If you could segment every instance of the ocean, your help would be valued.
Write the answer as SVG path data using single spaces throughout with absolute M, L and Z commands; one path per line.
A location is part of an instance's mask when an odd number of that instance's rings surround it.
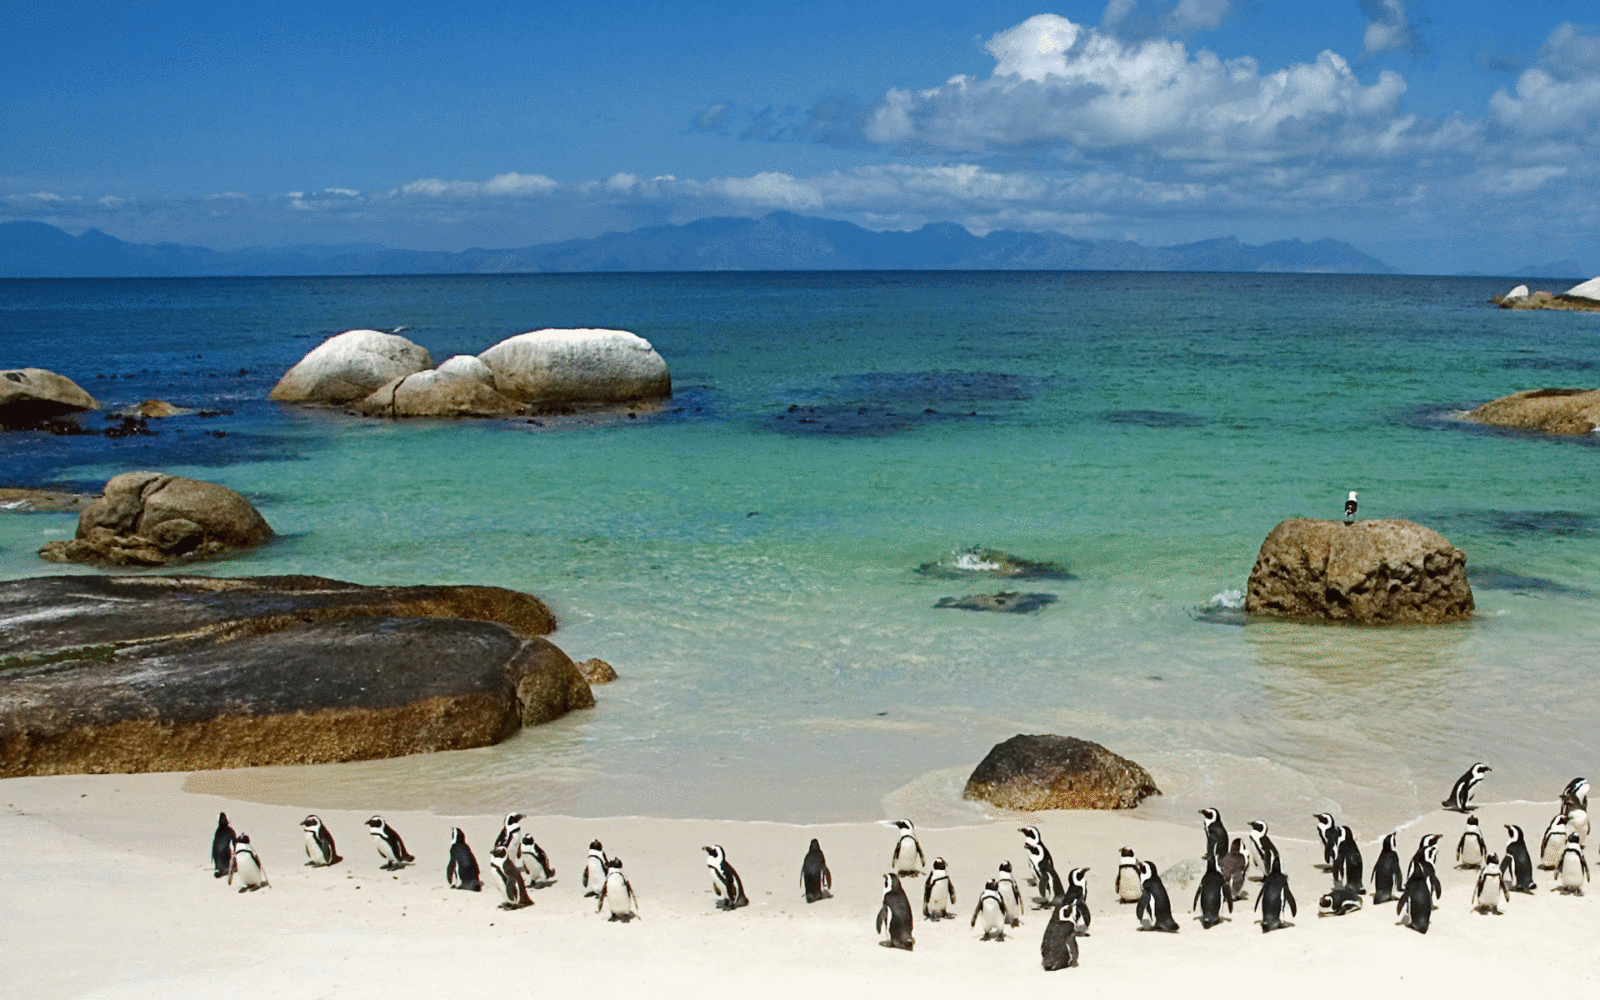
M 1479 800 L 1552 800 L 1571 777 L 1599 770 L 1593 733 L 1600 720 L 1600 442 L 1490 430 L 1454 419 L 1456 412 L 1520 389 L 1600 383 L 1600 314 L 1501 311 L 1485 304 L 1509 279 L 1211 274 L 915 272 L 631 274 L 242 279 L 0 281 L 0 367 L 42 366 L 73 378 L 111 410 L 152 397 L 221 413 L 150 422 L 157 436 L 116 438 L 13 432 L 0 439 L 0 485 L 96 490 L 114 473 L 146 468 L 223 483 L 250 497 L 280 536 L 242 557 L 182 569 L 221 576 L 308 573 L 372 584 L 470 583 L 511 587 L 541 596 L 561 622 L 552 639 L 575 659 L 604 658 L 621 678 L 595 690 L 599 705 L 481 750 L 327 766 L 252 769 L 194 776 L 189 787 L 311 807 L 727 818 L 818 823 L 910 816 L 922 824 L 974 822 L 995 812 L 959 798 L 964 779 L 993 745 L 1017 733 L 1057 733 L 1095 740 L 1149 768 L 1164 794 L 1139 807 L 1149 817 L 1191 822 L 1202 805 L 1310 836 L 1310 813 L 1330 810 L 1371 838 L 1432 808 L 1475 760 L 1494 767 Z M 536 327 L 614 327 L 649 339 L 670 365 L 675 394 L 663 411 L 637 420 L 392 422 L 267 402 L 274 381 L 322 339 L 345 328 L 398 326 L 441 361 Z M 1284 517 L 1339 517 L 1350 489 L 1361 491 L 1361 517 L 1404 517 L 1436 529 L 1467 553 L 1478 615 L 1450 627 L 1354 628 L 1246 620 L 1237 609 L 1262 538 Z M 72 514 L 0 516 L 0 579 L 95 570 L 44 563 L 36 548 L 75 529 Z M 962 572 L 977 546 L 1061 567 L 1047 578 L 1000 581 Z M 1026 615 L 940 607 L 940 600 L 1007 590 L 1043 595 Z

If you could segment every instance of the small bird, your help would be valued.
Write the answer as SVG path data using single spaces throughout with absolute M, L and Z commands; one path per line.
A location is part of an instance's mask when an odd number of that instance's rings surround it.
M 631 884 L 622 871 L 623 863 L 620 858 L 608 858 L 606 864 L 606 873 L 598 896 L 596 913 L 606 908 L 610 910 L 608 921 L 628 922 L 639 916 L 637 899 Z
M 520 848 L 518 856 L 519 865 L 527 876 L 530 885 L 540 889 L 547 886 L 554 880 L 555 872 L 545 851 L 537 843 L 532 833 L 522 833 L 520 839 Z
M 1249 863 L 1243 850 L 1241 839 L 1236 837 L 1232 842 L 1229 852 L 1219 861 L 1219 871 L 1223 877 L 1229 901 L 1238 901 L 1247 897 L 1244 889 Z
M 1358 503 L 1357 499 L 1358 495 L 1358 491 L 1350 491 L 1347 499 L 1344 505 L 1345 519 L 1346 524 L 1353 524 L 1358 507 Z
M 1583 847 L 1577 833 L 1573 832 L 1568 834 L 1567 842 L 1562 856 L 1556 870 L 1557 890 L 1569 894 L 1582 895 L 1584 884 L 1590 880 L 1587 862 L 1583 852 Z
M 1492 769 L 1480 762 L 1475 764 L 1455 782 L 1448 797 L 1440 803 L 1446 809 L 1465 813 L 1477 807 L 1469 804 L 1477 786 Z
M 1318 834 L 1323 847 L 1324 861 L 1318 867 L 1325 871 L 1331 871 L 1334 865 L 1338 826 L 1334 817 L 1328 813 L 1313 814 L 1318 826 Z
M 1122 847 L 1119 852 L 1120 856 L 1115 885 L 1119 901 L 1123 903 L 1138 903 L 1142 895 L 1142 885 L 1141 864 L 1131 848 Z
M 1319 916 L 1339 916 L 1354 912 L 1362 908 L 1362 899 L 1360 894 L 1346 888 L 1336 888 L 1319 898 Z
M 307 866 L 329 866 L 337 863 L 343 859 L 338 855 L 333 837 L 319 817 L 313 814 L 306 817 L 301 824 L 305 839 L 305 849 L 308 857 Z
M 1016 927 L 1020 925 L 1023 905 L 1021 892 L 1013 874 L 1013 868 L 1008 859 L 999 863 L 996 881 L 1005 909 L 1008 926 Z
M 1473 894 L 1471 906 L 1476 913 L 1501 913 L 1499 906 L 1502 896 L 1507 903 L 1510 899 L 1509 889 L 1505 884 L 1500 859 L 1491 852 L 1486 857 L 1479 871 Z
M 914 947 L 912 910 L 898 876 L 891 872 L 884 876 L 884 893 L 882 905 L 876 919 L 875 927 L 878 932 L 885 935 L 882 946 L 911 951 Z
M 1350 889 L 1360 894 L 1365 894 L 1363 860 L 1352 829 L 1348 826 L 1340 826 L 1335 851 L 1335 863 L 1333 871 L 1336 887 Z
M 1069 871 L 1062 906 L 1057 909 L 1065 910 L 1072 918 L 1077 936 L 1089 936 L 1089 930 L 1092 914 L 1087 901 L 1087 876 L 1090 870 L 1086 866 Z
M 980 940 L 988 940 L 992 937 L 1003 942 L 1007 923 L 1007 913 L 997 879 L 990 879 L 985 885 L 973 914 L 971 926 L 977 927 L 980 917 L 983 922 L 983 933 Z
M 1297 916 L 1297 907 L 1295 898 L 1289 887 L 1287 875 L 1281 869 L 1281 859 L 1279 864 L 1273 868 L 1263 880 L 1262 887 L 1256 901 L 1256 908 L 1260 909 L 1262 915 L 1261 922 L 1263 933 L 1292 926 L 1283 919 L 1283 909 L 1286 904 L 1291 916 Z
M 1142 883 L 1142 893 L 1135 913 L 1141 924 L 1140 929 L 1175 933 L 1179 932 L 1179 926 L 1172 916 L 1169 898 L 1164 885 L 1152 862 L 1142 861 L 1139 865 Z
M 946 862 L 942 857 L 935 857 L 924 888 L 923 914 L 925 918 L 934 922 L 954 915 L 952 909 L 956 902 L 956 893 L 948 873 Z
M 1212 855 L 1207 858 L 1207 867 L 1198 887 L 1190 911 L 1199 910 L 1202 929 L 1209 929 L 1222 921 L 1221 910 L 1225 902 L 1231 915 L 1233 907 L 1233 899 L 1227 888 L 1226 880 L 1220 870 L 1218 856 Z
M 415 858 L 408 853 L 399 834 L 383 820 L 381 816 L 374 815 L 366 823 L 378 851 L 385 860 L 385 864 L 381 866 L 384 870 L 396 870 L 414 862 Z
M 908 819 L 894 820 L 891 825 L 897 828 L 900 832 L 891 856 L 891 870 L 903 877 L 919 875 L 925 859 L 921 846 L 916 837 L 913 822 Z
M 1041 955 L 1043 968 L 1048 972 L 1078 966 L 1078 948 L 1074 923 L 1066 907 L 1062 906 L 1052 911 L 1041 942 Z
M 1554 870 L 1559 864 L 1565 849 L 1569 830 L 1566 813 L 1560 813 L 1550 821 L 1541 839 L 1540 861 L 1538 867 L 1544 870 Z
M 1198 810 L 1204 821 L 1204 830 L 1206 838 L 1204 858 L 1219 857 L 1227 852 L 1229 845 L 1229 838 L 1219 811 L 1214 808 L 1208 807 Z
M 1482 835 L 1479 821 L 1477 815 L 1468 815 L 1465 829 L 1458 843 L 1456 851 L 1457 868 L 1472 869 L 1480 867 L 1490 852 Z
M 1383 841 L 1379 856 L 1373 870 L 1373 900 L 1375 904 L 1388 902 L 1399 898 L 1404 886 L 1404 882 L 1397 849 L 1398 830 L 1386 835 Z
M 255 853 L 248 836 L 239 832 L 234 839 L 228 875 L 228 885 L 232 885 L 236 874 L 242 883 L 239 892 L 253 891 L 269 885 L 258 857 Z
M 1268 833 L 1268 826 L 1264 821 L 1252 820 L 1249 824 L 1250 831 L 1248 838 L 1252 863 L 1261 871 L 1263 879 L 1271 867 L 1271 859 L 1278 856 L 1278 851 Z
M 451 888 L 475 892 L 481 891 L 482 885 L 479 867 L 474 855 L 466 841 L 463 831 L 459 828 L 452 828 L 452 836 L 447 867 L 447 881 Z
M 510 856 L 506 846 L 494 848 L 493 855 L 495 859 L 494 869 L 501 882 L 505 899 L 498 907 L 504 910 L 514 910 L 534 905 L 528 894 L 525 882 L 520 868 Z
M 232 856 L 236 835 L 225 813 L 219 811 L 219 817 L 212 844 L 212 858 L 215 878 L 228 877 L 232 864 Z
M 811 903 L 831 897 L 831 875 L 818 839 L 813 838 L 802 864 L 801 881 L 806 903 Z
M 1508 873 L 1512 876 L 1511 890 L 1526 893 L 1534 892 L 1536 887 L 1533 862 L 1528 850 L 1524 833 L 1519 825 L 1504 824 L 1508 834 L 1508 840 L 1504 850 L 1503 868 L 1507 863 L 1511 866 Z
M 749 904 L 742 882 L 738 874 L 727 860 L 725 851 L 719 844 L 703 847 L 707 855 L 706 864 L 711 873 L 713 889 L 717 898 L 716 904 L 719 909 L 729 911 Z
M 585 889 L 584 896 L 600 896 L 607 874 L 607 856 L 600 841 L 596 839 L 590 843 L 581 882 Z

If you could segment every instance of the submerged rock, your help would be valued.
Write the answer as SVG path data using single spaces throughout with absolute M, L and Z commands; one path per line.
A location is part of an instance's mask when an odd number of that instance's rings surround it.
M 529 595 L 488 587 L 366 587 L 313 577 L 53 577 L 0 583 L 0 776 L 178 770 L 357 760 L 492 744 L 524 725 L 541 723 L 594 703 L 587 684 L 563 651 L 531 632 L 555 627 L 544 604 Z
M 984 801 L 1003 808 L 1030 811 L 1050 809 L 1131 809 L 1150 794 L 1161 794 L 1145 768 L 1093 742 L 1060 735 L 1018 735 L 996 745 L 971 774 L 963 792 L 963 799 Z
M 36 368 L 20 368 L 0 371 L 0 429 L 33 427 L 54 418 L 100 408 L 98 402 L 72 380 L 50 371 Z
M 1056 595 L 1045 593 L 1028 593 L 1003 592 L 992 595 L 969 595 L 958 598 L 944 597 L 933 606 L 937 608 L 954 608 L 968 610 L 1024 614 L 1036 612 L 1057 601 Z
M 980 546 L 974 546 L 954 551 L 945 559 L 919 565 L 916 571 L 921 574 L 944 579 L 992 578 L 997 579 L 1043 579 L 1070 580 L 1076 578 L 1062 566 L 1051 562 L 1036 562 Z
M 1475 606 L 1465 568 L 1466 556 L 1436 532 L 1409 521 L 1394 519 L 1359 521 L 1355 523 L 1294 518 L 1279 523 L 1264 540 L 1248 582 L 1245 607 L 1250 614 L 1352 623 L 1439 623 L 1469 618 Z
M 1466 419 L 1490 425 L 1532 430 L 1559 435 L 1582 435 L 1594 433 L 1600 425 L 1600 391 L 1575 388 L 1548 388 L 1517 393 L 1491 401 L 1467 413 Z
M 363 329 L 346 331 L 330 338 L 311 351 L 287 372 L 272 389 L 269 398 L 275 401 L 338 404 L 348 403 L 363 399 L 395 379 L 433 368 L 431 356 L 426 349 L 397 334 Z
M 107 482 L 103 495 L 81 510 L 75 539 L 47 542 L 37 553 L 48 561 L 150 566 L 181 560 L 213 558 L 262 545 L 275 534 L 249 501 L 235 491 L 216 484 L 147 471 L 120 474 Z
M 485 350 L 478 358 L 493 371 L 493 386 L 500 394 L 523 403 L 541 405 L 572 403 L 614 403 L 670 397 L 671 381 L 666 363 L 647 340 L 625 331 L 598 329 L 543 329 L 513 336 Z
M 150 399 L 138 404 L 115 411 L 115 416 L 126 418 L 134 418 L 159 419 L 195 413 L 193 409 L 179 407 L 169 402 L 158 399 Z

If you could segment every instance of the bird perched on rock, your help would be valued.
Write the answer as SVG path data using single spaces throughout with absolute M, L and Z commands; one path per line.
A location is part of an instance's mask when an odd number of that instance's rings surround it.
M 1346 524 L 1353 524 L 1354 519 L 1358 508 L 1358 491 L 1350 491 L 1347 499 L 1344 505 L 1345 521 Z

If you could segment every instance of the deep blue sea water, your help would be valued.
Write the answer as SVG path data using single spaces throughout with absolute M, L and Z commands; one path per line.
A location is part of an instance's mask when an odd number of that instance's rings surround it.
M 76 379 L 109 410 L 152 397 L 228 413 L 151 422 L 158 436 L 115 439 L 11 432 L 0 439 L 0 484 L 96 489 L 112 474 L 144 467 L 221 482 L 250 496 L 281 536 L 260 551 L 184 571 L 229 575 L 311 573 L 368 583 L 480 583 L 524 589 L 546 599 L 562 623 L 553 639 L 575 658 L 603 657 L 622 679 L 597 691 L 599 706 L 483 750 L 326 767 L 265 769 L 216 776 L 238 794 L 311 804 L 834 821 L 900 815 L 954 822 L 983 815 L 958 799 L 964 777 L 993 744 L 1021 731 L 1093 738 L 1149 767 L 1166 794 L 1143 810 L 1187 822 L 1208 803 L 1301 829 L 1307 813 L 1333 809 L 1372 837 L 1434 805 L 1474 760 L 1496 768 L 1480 797 L 1552 799 L 1570 777 L 1600 770 L 1593 732 L 1600 723 L 1600 442 L 1491 431 L 1452 419 L 1453 413 L 1522 388 L 1600 385 L 1600 314 L 1498 311 L 1485 303 L 1507 280 L 1334 276 L 1033 273 L 742 273 L 0 282 L 0 367 L 42 366 Z M 351 327 L 400 327 L 439 361 L 540 326 L 626 328 L 650 340 L 671 366 L 672 404 L 646 419 L 571 423 L 374 421 L 265 401 L 277 377 L 326 336 Z M 1361 516 L 1409 518 L 1439 530 L 1467 553 L 1479 614 L 1467 625 L 1361 629 L 1241 621 L 1232 613 L 1265 533 L 1286 516 L 1339 517 L 1348 490 L 1361 490 Z M 72 515 L 0 516 L 0 578 L 89 571 L 42 562 L 35 549 L 74 530 Z M 1002 582 L 917 573 L 976 544 L 1067 568 L 1071 578 Z M 1053 596 L 1032 615 L 989 614 L 935 607 L 941 599 L 1006 589 Z

